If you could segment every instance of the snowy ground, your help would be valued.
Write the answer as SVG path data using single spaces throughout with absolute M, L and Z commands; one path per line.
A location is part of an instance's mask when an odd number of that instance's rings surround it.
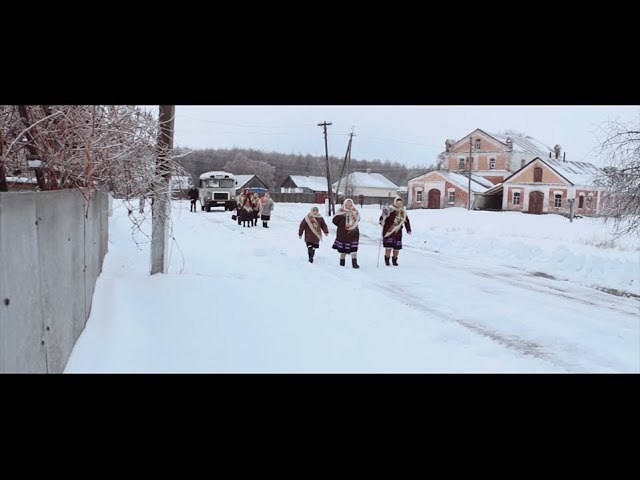
M 149 242 L 137 247 L 131 237 L 130 224 L 123 209 L 117 207 L 111 220 L 109 250 L 94 293 L 92 313 L 65 369 L 71 372 L 640 372 L 640 251 L 630 238 L 614 243 L 599 219 L 581 218 L 571 222 L 557 215 L 536 216 L 510 212 L 483 212 L 458 209 L 408 211 L 414 233 L 406 236 L 398 267 L 377 265 L 380 207 L 366 206 L 362 208 L 360 270 L 338 266 L 338 254 L 331 247 L 336 228 L 326 216 L 331 233 L 328 241 L 323 241 L 313 264 L 307 263 L 305 243 L 296 236 L 299 223 L 312 205 L 304 204 L 276 204 L 269 229 L 239 227 L 225 211 L 190 213 L 188 201 L 176 201 L 173 206 L 173 237 L 169 275 L 149 275 Z

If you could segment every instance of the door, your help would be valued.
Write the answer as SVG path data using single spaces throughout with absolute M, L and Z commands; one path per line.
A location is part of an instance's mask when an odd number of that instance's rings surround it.
M 528 212 L 534 214 L 543 214 L 543 201 L 544 197 L 543 193 L 538 191 L 530 192 L 529 199 L 529 208 Z
M 430 209 L 439 209 L 440 207 L 440 191 L 437 189 L 431 189 L 428 193 L 428 201 L 427 208 Z

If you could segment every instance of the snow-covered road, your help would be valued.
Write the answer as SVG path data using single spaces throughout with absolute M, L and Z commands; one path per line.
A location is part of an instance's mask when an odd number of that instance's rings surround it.
M 553 271 L 518 268 L 477 256 L 459 255 L 430 242 L 429 211 L 409 211 L 414 235 L 406 235 L 398 267 L 385 266 L 379 247 L 378 206 L 366 206 L 362 211 L 359 270 L 338 266 L 338 253 L 331 249 L 336 227 L 326 218 L 332 235 L 321 246 L 312 265 L 307 261 L 305 243 L 297 237 L 297 227 L 311 205 L 277 203 L 269 228 L 243 228 L 231 220 L 229 211 L 189 213 L 188 202 L 174 202 L 174 241 L 169 274 L 148 276 L 149 254 L 147 243 L 140 251 L 131 240 L 126 214 L 117 209 L 111 221 L 110 249 L 95 291 L 92 314 L 65 370 L 70 372 L 640 372 L 640 302 L 637 298 L 620 297 L 571 281 L 552 278 Z

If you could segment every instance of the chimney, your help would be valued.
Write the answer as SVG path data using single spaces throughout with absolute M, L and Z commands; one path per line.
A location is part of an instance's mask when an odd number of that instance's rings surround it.
M 566 162 L 566 152 L 564 152 L 563 155 L 563 162 Z
M 367 174 L 371 174 L 371 168 L 367 168 L 367 170 L 366 168 Z
M 449 140 L 447 139 L 445 143 L 445 150 L 446 152 L 450 152 L 451 148 L 451 144 Z
M 554 148 L 555 154 L 555 158 L 558 159 L 560 155 L 561 149 L 561 147 L 560 146 L 556 144 L 556 146 Z
M 506 142 L 508 151 L 512 151 L 513 150 L 513 146 L 512 141 L 510 138 L 507 138 Z

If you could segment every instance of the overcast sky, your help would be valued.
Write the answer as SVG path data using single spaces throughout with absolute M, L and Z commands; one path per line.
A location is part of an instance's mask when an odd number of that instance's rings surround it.
M 355 133 L 352 149 L 352 158 L 357 159 L 398 161 L 409 166 L 417 164 L 425 167 L 434 162 L 438 153 L 443 152 L 446 138 L 459 139 L 477 128 L 490 132 L 499 132 L 508 129 L 519 130 L 551 147 L 560 143 L 568 161 L 590 161 L 600 166 L 603 161 L 594 157 L 592 152 L 597 143 L 596 132 L 598 125 L 608 120 L 640 119 L 640 106 L 176 106 L 174 145 L 195 148 L 248 148 L 286 153 L 324 155 L 324 140 L 322 128 L 316 125 L 324 121 L 333 123 L 328 128 L 328 153 L 340 158 L 344 156 L 352 126 Z

